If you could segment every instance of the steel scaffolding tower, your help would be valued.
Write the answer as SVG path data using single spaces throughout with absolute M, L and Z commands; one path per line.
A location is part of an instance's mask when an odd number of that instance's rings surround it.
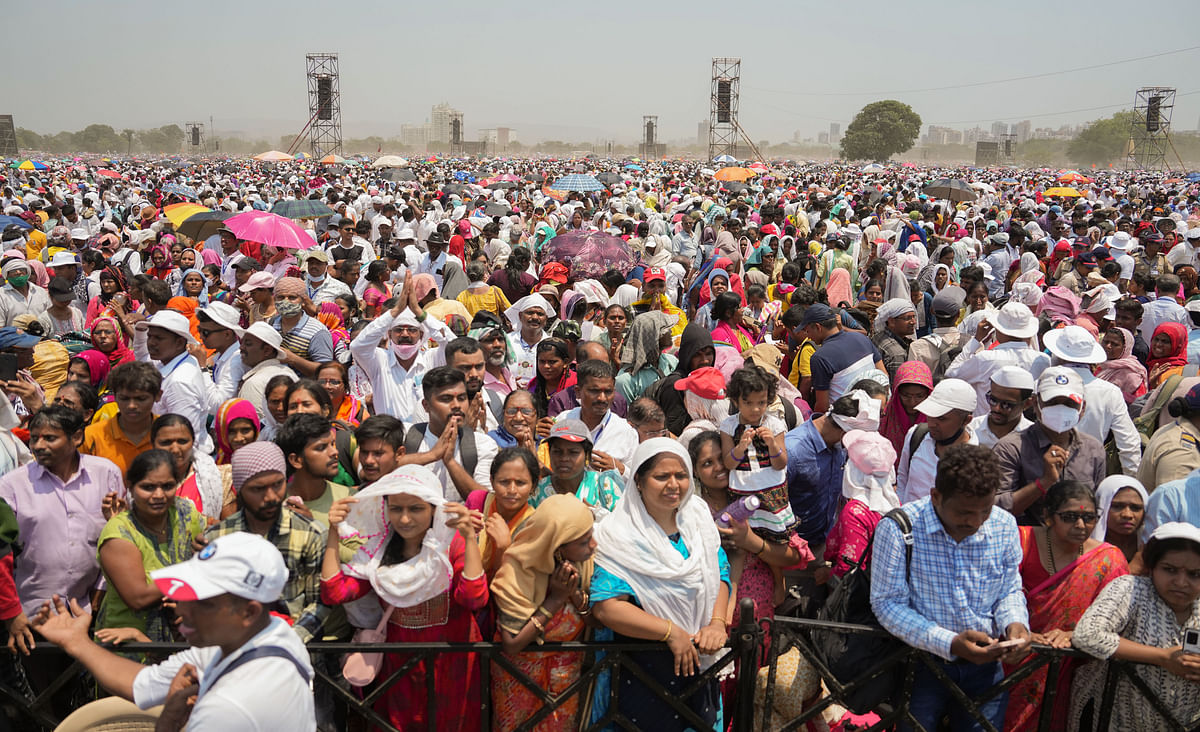
M 710 161 L 721 155 L 728 155 L 739 159 L 738 148 L 739 131 L 737 119 L 740 90 L 740 58 L 713 58 L 712 63 L 708 157 Z
M 1166 87 L 1142 87 L 1136 93 L 1125 164 L 1125 170 L 1162 170 L 1168 168 L 1166 160 L 1172 111 L 1177 89 Z
M 337 54 L 306 54 L 309 107 L 309 139 L 312 155 L 318 159 L 328 154 L 342 152 L 342 127 L 340 101 L 339 62 Z

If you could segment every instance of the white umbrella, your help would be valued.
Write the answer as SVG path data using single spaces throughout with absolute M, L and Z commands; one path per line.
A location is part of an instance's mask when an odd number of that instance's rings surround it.
M 714 175 L 716 171 L 710 168 L 702 168 L 699 172 L 700 174 L 708 176 Z
M 971 187 L 985 192 L 993 195 L 996 191 L 992 185 L 978 181 L 969 183 Z
M 402 157 L 394 155 L 385 155 L 375 160 L 370 166 L 375 169 L 386 168 L 395 168 L 404 167 L 409 165 L 409 161 Z
M 861 173 L 878 173 L 886 171 L 883 166 L 876 163 L 872 163 L 862 168 Z

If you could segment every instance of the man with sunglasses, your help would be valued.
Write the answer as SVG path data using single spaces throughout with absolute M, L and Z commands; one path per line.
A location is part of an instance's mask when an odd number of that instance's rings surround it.
M 993 449 L 1001 472 L 1001 484 L 996 493 L 996 505 L 1012 513 L 1021 525 L 1038 525 L 1042 518 L 1043 498 L 1051 486 L 1061 480 L 1079 481 L 1094 488 L 1104 479 L 1106 472 L 1106 454 L 1103 446 L 1097 438 L 1078 428 L 1086 404 L 1084 382 L 1073 369 L 1052 365 L 1043 371 L 1037 382 L 1037 422 L 1022 432 L 1010 434 L 999 441 Z
M 209 409 L 215 415 L 221 404 L 234 397 L 245 370 L 242 360 L 239 344 L 243 330 L 239 327 L 240 317 L 238 311 L 231 305 L 219 302 L 212 302 L 197 311 L 198 329 L 203 345 L 216 352 L 210 357 L 211 376 L 215 388 L 210 392 Z
M 1034 423 L 1023 415 L 1031 405 L 1035 385 L 1031 374 L 1026 370 L 1016 366 L 1004 366 L 992 373 L 990 380 L 990 388 L 986 396 L 990 409 L 988 413 L 974 418 L 968 427 L 976 434 L 979 445 L 990 448 L 1010 434 L 1023 432 Z

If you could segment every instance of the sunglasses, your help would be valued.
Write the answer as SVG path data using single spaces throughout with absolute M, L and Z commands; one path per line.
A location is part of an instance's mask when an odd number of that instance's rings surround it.
M 1054 514 L 1063 522 L 1069 524 L 1074 524 L 1082 520 L 1085 525 L 1090 525 L 1094 524 L 1098 521 L 1099 517 L 1098 513 L 1092 512 L 1064 511 Z
M 989 404 L 1006 411 L 1010 411 L 1019 406 L 1019 402 L 1016 402 L 998 399 L 988 392 L 986 398 Z

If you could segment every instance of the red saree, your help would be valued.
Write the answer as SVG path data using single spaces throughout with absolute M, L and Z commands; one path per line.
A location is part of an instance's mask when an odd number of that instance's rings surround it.
M 1056 629 L 1071 631 L 1105 585 L 1117 577 L 1128 574 L 1128 567 L 1123 555 L 1116 547 L 1106 543 L 1101 544 L 1049 578 L 1044 578 L 1045 571 L 1041 566 L 1040 550 L 1034 538 L 1033 527 L 1019 527 L 1024 558 L 1021 568 L 1030 621 L 1030 632 L 1043 633 Z M 1037 728 L 1049 666 L 1043 666 L 1011 690 L 1005 720 L 1004 730 L 1033 730 Z M 1073 659 L 1064 659 L 1058 679 L 1057 700 L 1070 699 L 1070 690 L 1076 663 Z M 1051 729 L 1067 729 L 1068 703 L 1055 704 Z M 1006 668 L 1006 674 L 1014 669 Z

